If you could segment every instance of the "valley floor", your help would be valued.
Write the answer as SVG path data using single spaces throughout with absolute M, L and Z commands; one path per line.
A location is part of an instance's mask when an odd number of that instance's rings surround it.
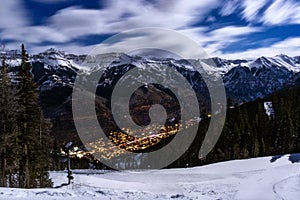
M 295 200 L 300 198 L 300 162 L 292 163 L 289 159 L 289 155 L 278 158 L 275 162 L 269 162 L 273 157 L 267 157 L 244 160 L 238 160 L 185 169 L 176 169 L 154 170 L 138 172 L 107 172 L 91 170 L 74 170 L 74 183 L 70 185 L 55 189 L 26 189 L 0 188 L 0 199 L 45 200 L 58 200 L 62 199 L 66 200 L 119 199 L 172 199 L 231 200 L 235 199 L 240 200 Z M 51 176 L 55 187 L 67 181 L 66 172 L 51 172 Z

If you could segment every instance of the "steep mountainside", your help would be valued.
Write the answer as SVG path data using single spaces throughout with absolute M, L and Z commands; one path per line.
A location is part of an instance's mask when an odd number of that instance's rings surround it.
M 212 58 L 216 65 L 211 68 L 211 74 L 218 73 L 222 76 L 227 93 L 227 97 L 238 103 L 265 97 L 265 96 L 286 86 L 292 86 L 300 83 L 300 56 L 295 57 L 291 57 L 284 55 L 279 55 L 274 57 L 261 57 L 254 60 L 227 60 L 219 58 Z M 90 68 L 81 65 L 87 56 L 68 54 L 54 49 L 50 49 L 42 53 L 35 55 L 30 55 L 30 61 L 33 67 L 32 71 L 35 80 L 39 86 L 40 90 L 40 98 L 44 110 L 45 116 L 56 120 L 60 128 L 59 132 L 72 135 L 73 126 L 71 110 L 71 100 L 72 88 L 78 72 L 88 76 L 99 70 L 97 66 Z M 114 86 L 123 75 L 131 69 L 136 67 L 152 71 L 163 79 L 172 79 L 168 73 L 164 73 L 165 66 L 172 67 L 182 74 L 188 81 L 196 92 L 199 100 L 207 106 L 207 100 L 208 94 L 207 88 L 200 75 L 191 64 L 197 60 L 176 60 L 169 58 L 147 58 L 122 54 L 110 53 L 112 54 L 98 55 L 92 59 L 100 63 L 106 62 L 112 57 L 116 58 L 110 66 L 99 79 L 97 93 L 105 104 Z M 17 51 L 0 52 L 1 55 L 5 54 L 8 63 L 10 67 L 10 74 L 13 78 L 20 63 L 20 53 Z M 166 88 L 161 88 L 157 85 L 150 93 L 156 90 L 162 91 L 162 93 L 157 92 L 158 96 L 164 96 L 163 93 L 170 95 Z M 151 68 L 146 67 L 151 65 Z

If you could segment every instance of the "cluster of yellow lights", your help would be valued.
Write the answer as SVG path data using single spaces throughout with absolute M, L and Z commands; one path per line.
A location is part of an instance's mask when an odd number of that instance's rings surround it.
M 107 159 L 111 159 L 117 157 L 122 154 L 126 153 L 126 151 L 135 151 L 144 150 L 157 144 L 162 140 L 167 138 L 173 135 L 176 135 L 180 129 L 186 129 L 199 123 L 199 119 L 191 119 L 181 124 L 175 124 L 171 126 L 165 126 L 161 127 L 159 131 L 155 134 L 148 134 L 157 129 L 157 127 L 148 126 L 144 132 L 139 132 L 139 130 L 134 131 L 129 129 L 123 129 L 124 133 L 119 131 L 117 132 L 110 132 L 108 137 L 111 142 L 107 143 L 101 138 L 96 141 L 89 143 L 88 146 L 90 150 L 90 153 L 94 154 L 102 158 Z M 141 137 L 135 137 L 132 135 L 138 135 Z
M 78 146 L 77 148 L 76 146 L 74 149 L 69 152 L 70 157 L 73 158 L 77 158 L 82 159 L 80 158 L 87 157 L 89 154 L 90 156 L 90 153 L 85 151 L 79 150 Z M 67 156 L 67 153 L 61 149 L 60 155 L 65 156 Z

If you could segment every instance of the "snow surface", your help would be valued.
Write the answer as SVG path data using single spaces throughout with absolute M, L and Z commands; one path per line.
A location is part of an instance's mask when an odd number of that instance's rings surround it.
M 242 200 L 295 200 L 300 198 L 300 162 L 292 163 L 289 159 L 289 155 L 284 156 L 256 158 L 247 160 L 238 160 L 219 163 L 198 167 L 182 169 L 172 169 L 141 171 L 118 172 L 114 171 L 107 172 L 92 170 L 74 170 L 74 183 L 70 185 L 55 189 L 28 189 L 0 188 L 0 199 L 44 200 L 43 199 L 57 200 L 62 199 L 66 200 L 105 199 L 197 199 L 210 200 L 214 199 L 231 200 L 235 199 Z M 67 181 L 66 172 L 51 172 L 51 176 L 56 187 Z
M 270 118 L 273 114 L 274 115 L 273 103 L 271 102 L 264 102 L 264 108 L 266 112 L 266 113 Z

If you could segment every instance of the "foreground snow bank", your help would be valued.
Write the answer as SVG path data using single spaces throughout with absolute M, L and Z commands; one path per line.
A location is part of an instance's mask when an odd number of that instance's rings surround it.
M 292 200 L 299 199 L 300 195 L 300 162 L 289 161 L 290 155 L 285 156 L 257 158 L 246 160 L 236 160 L 199 167 L 184 169 L 176 169 L 154 170 L 139 172 L 110 172 L 82 170 L 76 170 L 74 173 L 74 184 L 56 189 L 28 189 L 0 188 L 0 199 L 20 199 L 25 200 L 62 199 L 66 200 L 105 199 L 202 199 L 206 200 L 211 199 L 228 199 L 251 200 L 256 199 L 273 200 L 277 199 Z M 66 173 L 62 172 L 51 172 L 51 176 L 56 187 L 67 181 Z

